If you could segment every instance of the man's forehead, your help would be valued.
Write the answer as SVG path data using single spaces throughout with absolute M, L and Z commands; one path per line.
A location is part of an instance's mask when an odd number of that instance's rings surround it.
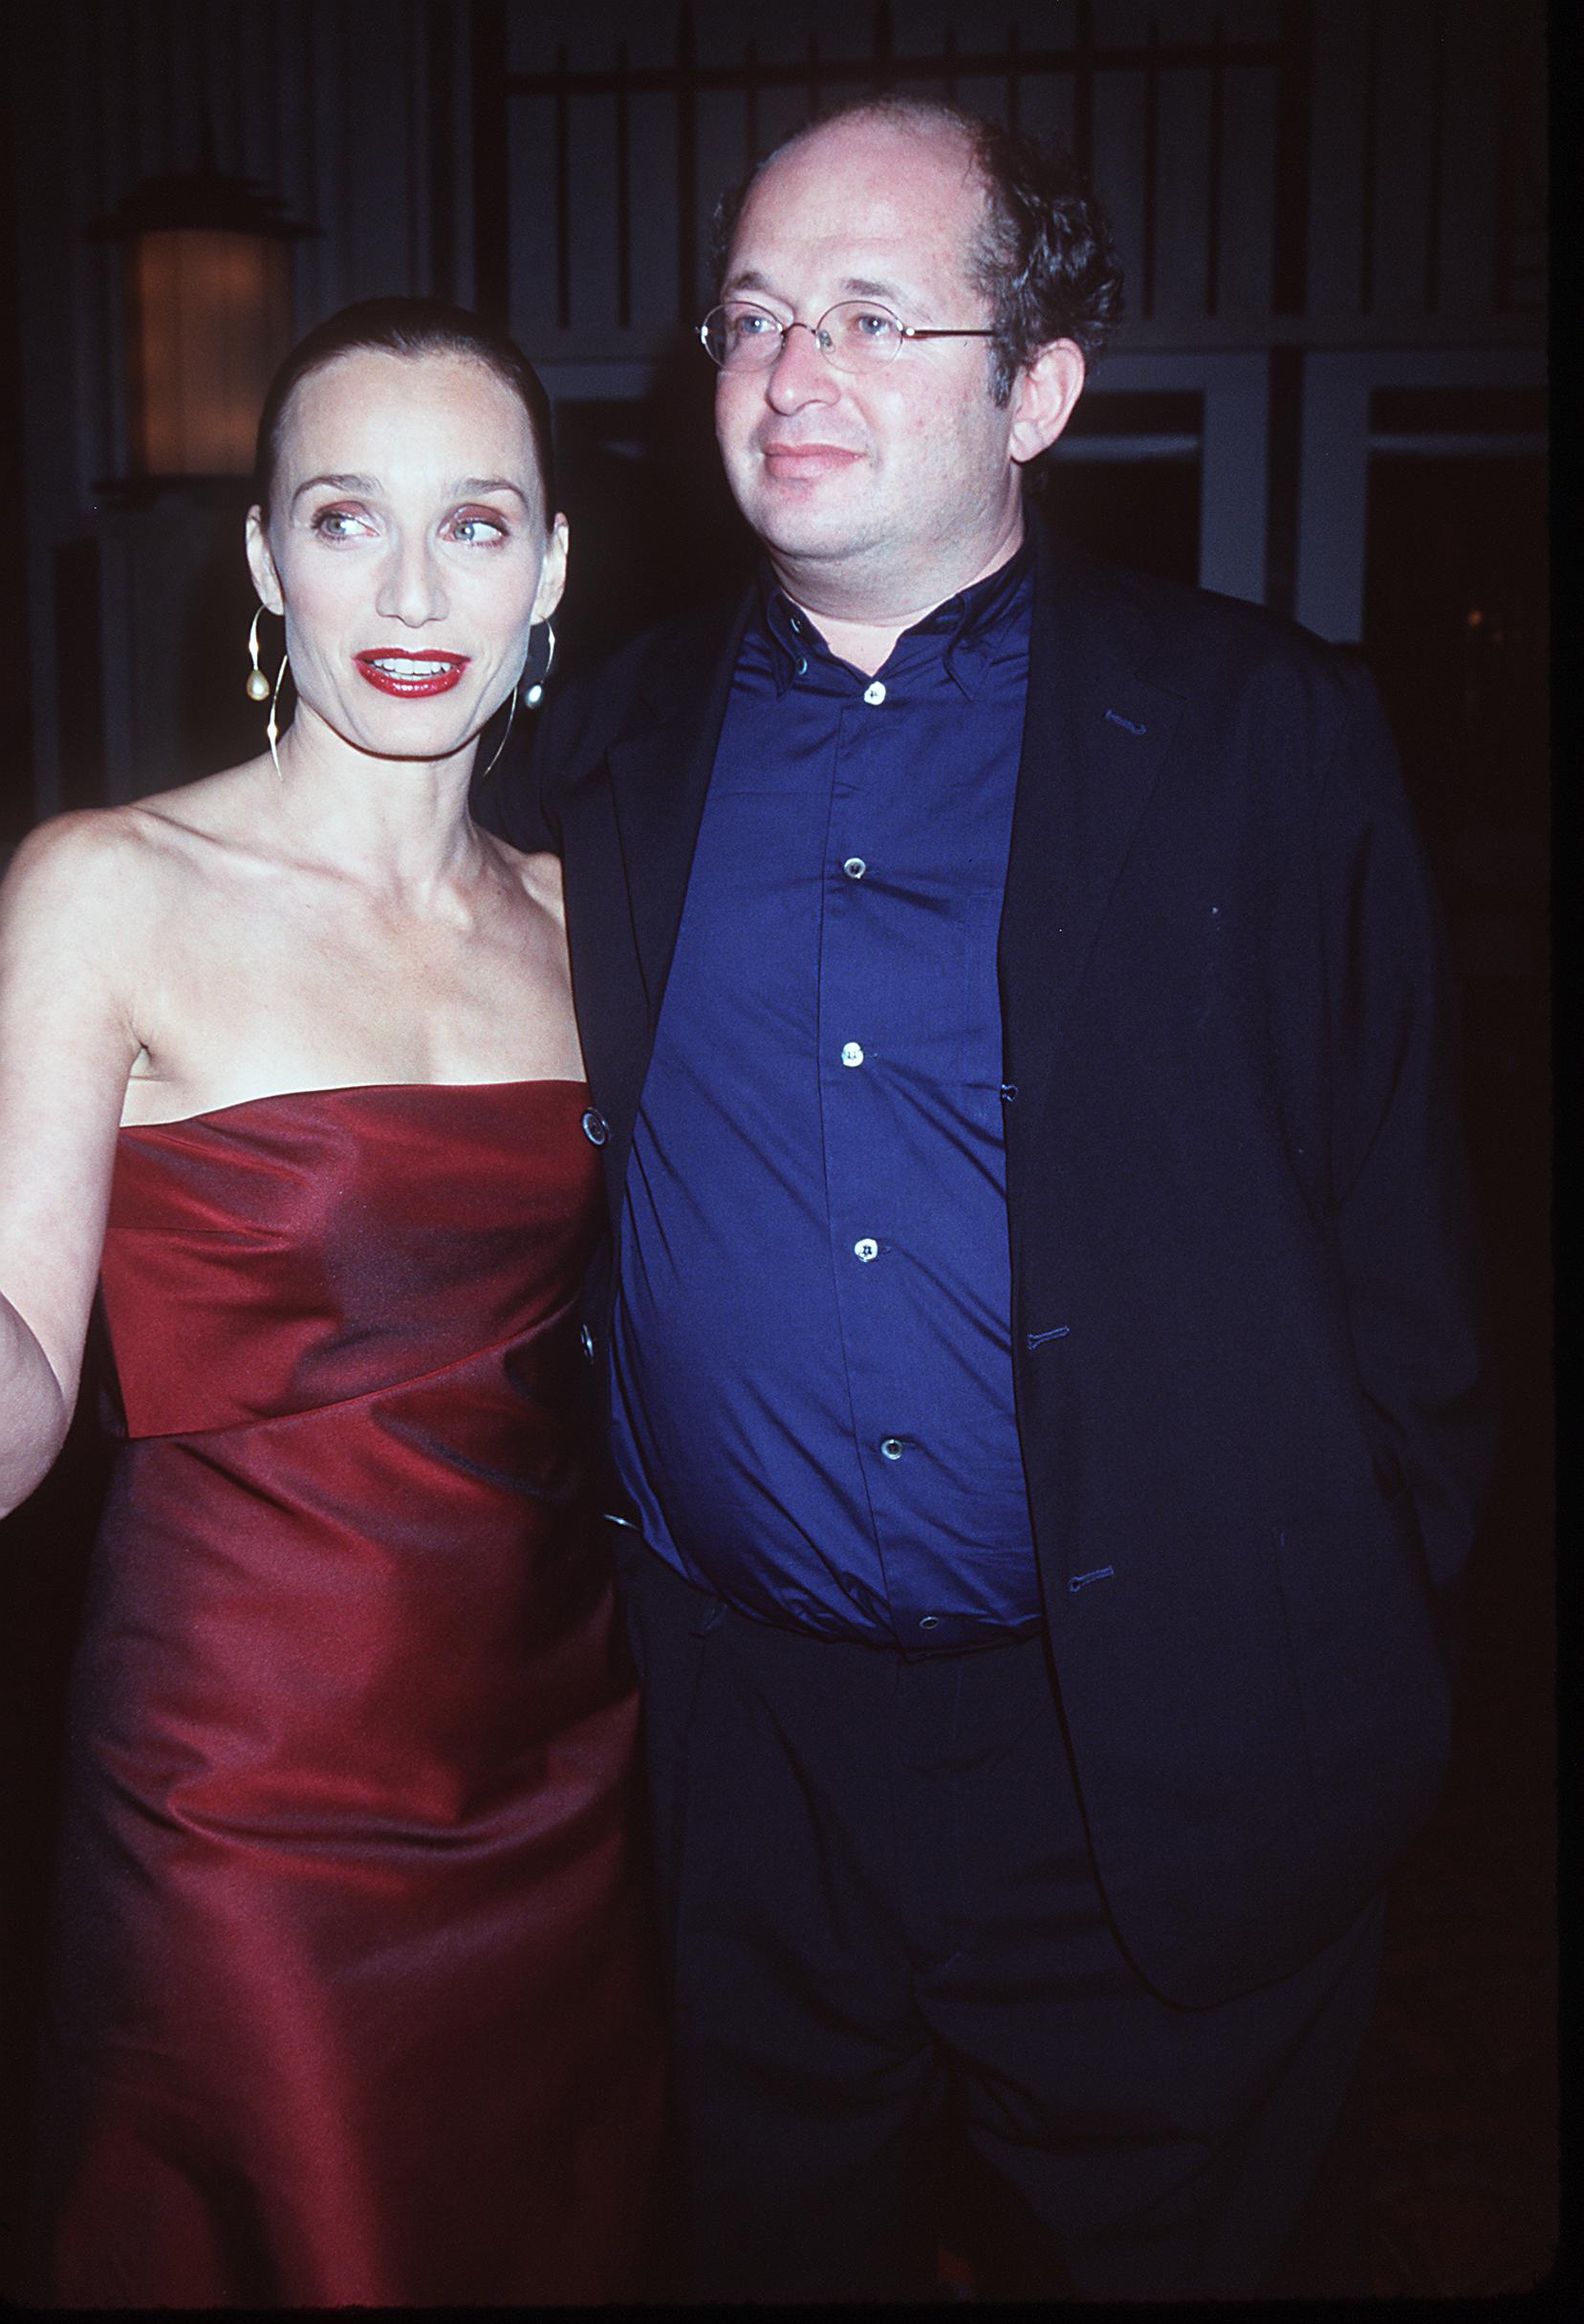
M 969 236 L 982 211 L 984 194 L 966 141 L 952 133 L 862 119 L 816 129 L 768 163 L 748 196 L 733 238 L 727 279 L 747 288 L 746 276 L 757 272 L 756 254 L 771 255 L 791 246 L 801 260 L 852 286 L 850 294 L 881 296 L 917 276 L 921 264 L 966 263 Z

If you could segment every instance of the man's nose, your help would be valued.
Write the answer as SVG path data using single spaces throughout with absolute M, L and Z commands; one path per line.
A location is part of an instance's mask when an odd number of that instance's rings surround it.
M 838 400 L 841 392 L 839 379 L 827 358 L 814 326 L 794 322 L 786 329 L 775 361 L 770 370 L 766 393 L 774 408 L 787 413 L 812 403 L 830 403 Z
M 431 546 L 426 539 L 405 536 L 393 543 L 383 564 L 375 608 L 380 616 L 416 628 L 445 615 L 447 609 L 439 567 Z

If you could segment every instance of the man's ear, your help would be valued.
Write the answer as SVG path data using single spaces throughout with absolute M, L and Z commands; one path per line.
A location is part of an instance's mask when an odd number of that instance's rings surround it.
M 1062 337 L 1038 350 L 1019 373 L 1013 388 L 1009 447 L 1012 460 L 1021 466 L 1047 450 L 1064 430 L 1085 384 L 1086 367 L 1083 353 L 1074 341 Z
M 250 573 L 259 597 L 266 609 L 277 615 L 284 614 L 284 601 L 261 510 L 256 505 L 250 510 L 246 524 L 246 553 Z

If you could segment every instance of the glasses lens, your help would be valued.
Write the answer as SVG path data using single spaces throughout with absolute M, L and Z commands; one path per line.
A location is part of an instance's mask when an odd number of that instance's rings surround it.
M 843 302 L 830 309 L 821 321 L 820 330 L 830 362 L 848 371 L 869 369 L 887 363 L 896 357 L 902 342 L 900 324 L 891 313 L 870 302 Z
M 773 362 L 782 339 L 781 326 L 772 315 L 743 302 L 731 302 L 713 309 L 701 327 L 701 337 L 712 359 L 725 370 L 763 368 Z

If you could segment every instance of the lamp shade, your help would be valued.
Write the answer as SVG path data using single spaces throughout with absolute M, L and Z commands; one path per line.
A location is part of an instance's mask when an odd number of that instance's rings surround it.
M 128 250 L 126 295 L 132 462 L 137 473 L 155 476 L 242 475 L 251 471 L 257 418 L 269 380 L 293 337 L 290 253 L 286 243 L 224 229 L 181 228 L 144 232 Z
M 280 204 L 251 184 L 206 168 L 149 183 L 126 198 L 114 215 L 90 229 L 92 238 L 122 244 L 130 460 L 135 476 L 145 478 L 242 477 L 251 471 L 257 416 L 271 377 L 293 337 L 291 242 L 311 230 L 282 216 Z

